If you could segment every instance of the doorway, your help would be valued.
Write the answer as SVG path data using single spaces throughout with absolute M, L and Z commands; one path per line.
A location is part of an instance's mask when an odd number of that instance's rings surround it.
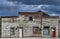
M 51 37 L 56 37 L 56 28 L 55 27 L 51 27 Z
M 23 28 L 19 28 L 19 37 L 22 37 L 23 35 Z

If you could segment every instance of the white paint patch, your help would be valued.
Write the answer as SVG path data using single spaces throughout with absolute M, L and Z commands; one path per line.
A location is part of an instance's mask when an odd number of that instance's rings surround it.
M 22 29 L 19 29 L 19 37 L 22 37 Z

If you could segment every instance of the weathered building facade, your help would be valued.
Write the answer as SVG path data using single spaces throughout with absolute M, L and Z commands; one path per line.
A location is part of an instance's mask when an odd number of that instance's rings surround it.
M 24 37 L 58 37 L 58 31 L 59 17 L 57 16 L 50 16 L 47 14 L 43 12 L 19 12 L 18 16 L 3 16 L 1 17 L 2 23 L 1 24 L 2 28 L 1 26 L 2 30 L 1 29 L 2 33 L 1 37 L 17 37 L 15 38 Z
M 60 19 L 59 21 L 58 32 L 58 37 L 60 37 Z

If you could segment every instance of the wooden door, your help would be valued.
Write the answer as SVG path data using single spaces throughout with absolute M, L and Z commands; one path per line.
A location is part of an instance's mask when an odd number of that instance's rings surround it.
M 56 28 L 51 28 L 51 37 L 56 37 Z

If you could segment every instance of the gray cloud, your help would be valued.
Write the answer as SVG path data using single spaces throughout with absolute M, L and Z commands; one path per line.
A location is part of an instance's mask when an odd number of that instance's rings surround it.
M 0 0 L 0 16 L 12 16 L 10 15 L 14 16 L 12 15 L 17 15 L 18 10 L 17 6 L 17 2 L 15 2 L 4 0 Z
M 19 8 L 20 6 L 19 10 L 23 12 L 32 12 L 39 11 L 40 10 L 49 14 L 51 15 L 55 14 L 53 15 L 60 15 L 60 6 L 52 5 L 20 5 Z
M 60 5 L 60 0 L 9 0 L 7 1 L 12 1 L 23 2 L 24 4 L 33 5 L 38 5 L 42 4 L 51 5 Z
M 10 1 L 16 2 L 20 3 L 19 7 L 19 11 L 26 12 L 32 12 L 40 10 L 47 13 L 51 15 L 59 15 L 60 13 L 60 0 L 7 0 Z
M 19 11 L 24 12 L 34 12 L 40 10 L 40 9 L 42 5 L 41 4 L 39 8 L 39 5 L 20 5 L 19 7 Z
M 47 13 L 51 15 L 59 15 L 60 13 L 60 0 L 0 0 L 0 16 L 11 15 L 17 15 L 18 13 L 18 11 L 23 12 L 34 12 L 40 10 Z
M 42 8 L 43 10 L 50 11 L 60 14 L 59 11 L 60 13 L 60 6 L 50 5 L 43 5 Z

